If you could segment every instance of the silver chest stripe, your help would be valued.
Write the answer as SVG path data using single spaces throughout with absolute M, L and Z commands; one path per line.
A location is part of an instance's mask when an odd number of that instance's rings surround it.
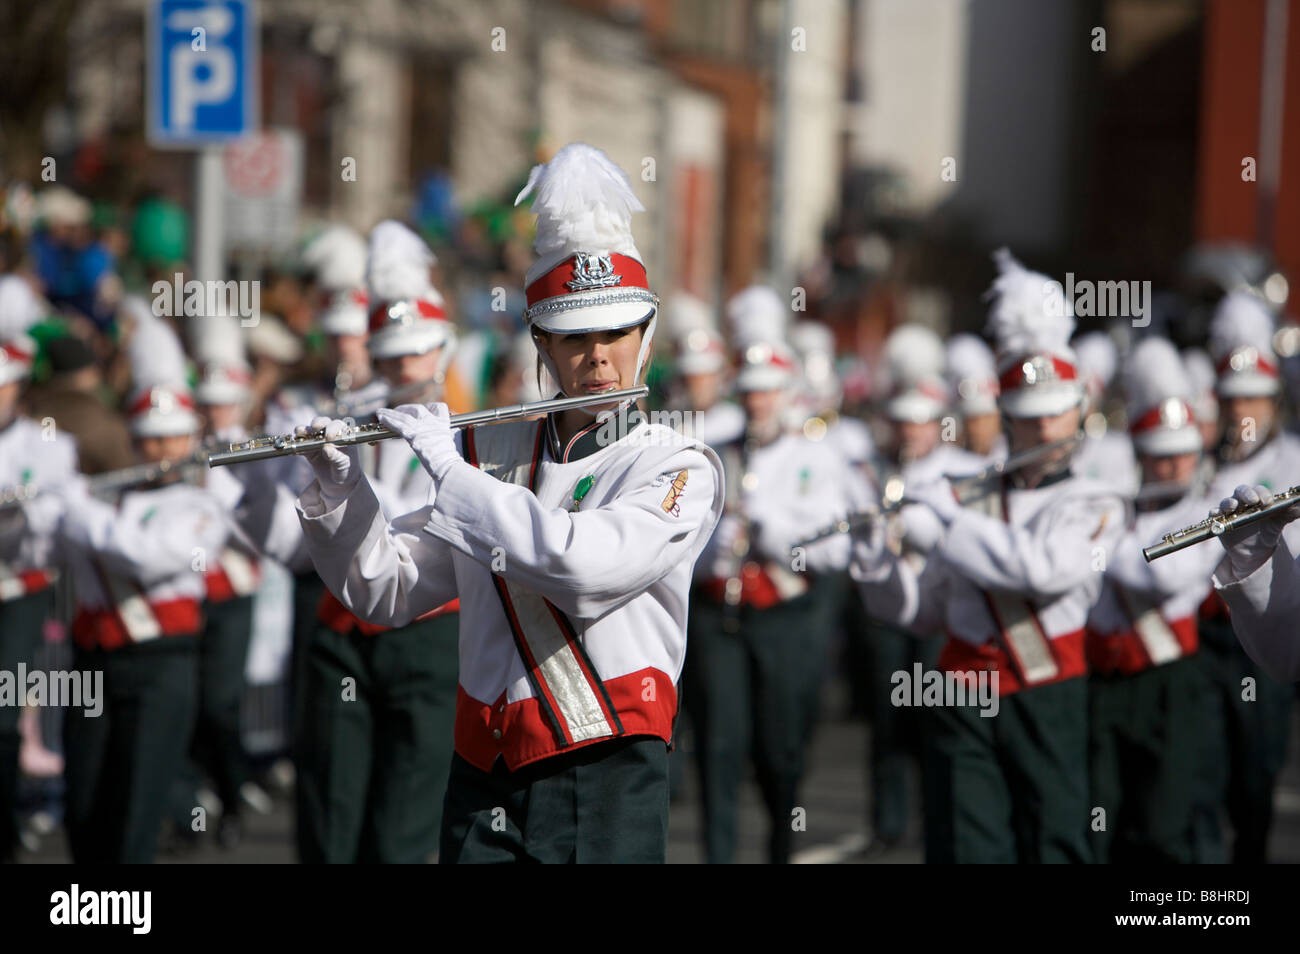
M 605 718 L 595 692 L 585 677 L 573 650 L 542 597 L 524 588 L 506 586 L 525 640 L 538 666 L 538 673 L 555 699 L 562 718 L 575 743 L 614 735 L 614 731 Z
M 614 736 L 615 732 L 605 717 L 595 690 L 585 677 L 576 655 L 541 595 L 522 587 L 509 585 L 504 578 L 498 577 L 512 605 L 520 628 L 520 635 L 537 664 L 537 676 L 555 700 L 559 711 L 555 714 L 562 719 L 574 743 Z M 527 426 L 504 425 L 474 430 L 479 469 L 505 482 L 527 488 L 537 433 L 534 424 Z
M 1174 632 L 1160 611 L 1159 605 L 1139 594 L 1117 587 L 1121 597 L 1121 601 L 1133 622 L 1133 627 L 1153 665 L 1160 665 L 1179 658 L 1184 654 Z
M 1007 644 L 1021 670 L 1021 676 L 1026 683 L 1032 685 L 1055 678 L 1060 670 L 1053 655 L 1046 634 L 1041 629 L 1028 602 L 1011 594 L 985 590 L 985 594 L 993 608 Z M 972 505 L 997 519 L 1003 519 L 1000 492 L 985 494 L 982 500 Z

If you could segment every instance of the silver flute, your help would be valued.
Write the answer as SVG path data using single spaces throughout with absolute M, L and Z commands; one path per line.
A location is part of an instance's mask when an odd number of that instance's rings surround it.
M 294 436 L 260 437 L 246 442 L 228 445 L 228 449 L 210 452 L 207 458 L 208 467 L 213 467 L 310 452 L 329 444 L 342 446 L 380 441 L 400 437 L 398 433 L 381 424 L 376 423 L 352 427 L 336 438 L 330 440 L 319 434 L 305 437 Z M 559 411 L 633 400 L 648 395 L 649 389 L 645 386 L 581 396 L 561 398 L 460 414 L 451 416 L 450 427 L 457 428 L 511 421 Z
M 91 494 L 102 496 L 154 481 L 170 473 L 201 465 L 206 459 L 207 449 L 200 449 L 181 458 L 166 459 L 153 463 L 144 463 L 88 476 L 85 480 L 86 488 Z M 0 490 L 0 513 L 18 508 L 25 502 L 35 498 L 44 492 L 40 486 L 29 483 Z
M 994 487 L 993 478 L 1012 473 L 1035 463 L 1059 449 L 1073 444 L 1082 439 L 1081 435 L 1075 434 L 1018 452 L 975 474 L 958 476 L 946 475 L 940 479 L 949 481 L 960 504 L 964 505 L 991 492 Z M 891 478 L 886 487 L 882 507 L 853 512 L 820 529 L 796 543 L 794 547 L 800 547 L 883 520 L 916 501 L 906 496 L 902 480 L 898 478 Z
M 1300 497 L 1300 486 L 1295 486 L 1274 496 L 1269 505 L 1251 505 L 1238 508 L 1228 514 L 1209 518 L 1174 532 L 1164 535 L 1159 542 L 1143 549 L 1144 558 L 1149 562 L 1193 545 L 1218 537 L 1227 532 L 1248 525 L 1295 504 Z

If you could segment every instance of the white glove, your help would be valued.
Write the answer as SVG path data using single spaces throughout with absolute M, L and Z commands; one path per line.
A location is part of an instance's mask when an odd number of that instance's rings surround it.
M 962 507 L 955 497 L 951 483 L 946 478 L 915 488 L 908 488 L 905 493 L 905 497 L 918 504 L 923 504 L 932 511 L 945 528 L 961 512 Z
M 48 491 L 43 491 L 35 497 L 23 503 L 22 509 L 27 529 L 33 536 L 42 537 L 52 536 L 57 530 L 66 508 L 66 502 L 61 495 Z
M 415 404 L 402 405 L 394 409 L 383 409 L 378 411 L 376 416 L 380 422 L 406 439 L 421 462 L 436 482 L 441 480 L 452 466 L 462 458 L 456 449 L 452 431 L 449 422 L 450 416 L 447 404 L 439 402 L 427 405 Z
M 942 539 L 945 531 L 945 524 L 931 506 L 914 504 L 902 506 L 898 515 L 904 530 L 904 541 L 913 549 L 922 554 L 929 554 Z
M 859 522 L 852 527 L 849 536 L 851 541 L 850 560 L 850 571 L 856 577 L 859 571 L 877 568 L 886 563 L 889 552 L 887 546 L 886 519 L 873 519 Z
M 345 449 L 328 443 L 316 450 L 304 452 L 302 456 L 308 461 L 321 488 L 322 496 L 336 502 L 346 497 L 359 483 L 362 471 L 356 446 L 350 444 Z M 339 438 L 349 427 L 344 421 L 321 416 L 313 419 L 309 426 L 297 426 L 294 433 L 299 437 L 323 436 L 329 439 Z
M 1253 573 L 1271 558 L 1286 524 L 1300 517 L 1300 500 L 1296 503 L 1248 525 L 1222 534 L 1219 539 L 1227 553 L 1231 568 L 1238 579 L 1243 579 Z M 1233 496 L 1222 499 L 1217 509 L 1210 511 L 1209 517 L 1229 516 L 1240 507 L 1271 504 L 1273 499 L 1269 490 L 1261 485 L 1252 486 L 1243 484 L 1234 489 Z

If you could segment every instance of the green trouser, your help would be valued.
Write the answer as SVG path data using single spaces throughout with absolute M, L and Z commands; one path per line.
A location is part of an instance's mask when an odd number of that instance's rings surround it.
M 293 614 L 289 676 L 291 733 L 291 749 L 297 749 L 297 733 L 302 725 L 302 687 L 305 676 L 307 652 L 312 643 L 318 624 L 318 606 L 327 589 L 315 569 L 294 575 L 293 596 Z
M 871 731 L 868 740 L 868 764 L 870 768 L 871 824 L 873 833 L 885 842 L 895 842 L 905 834 L 908 818 L 908 759 L 914 753 L 919 754 L 922 714 L 919 710 L 892 705 L 891 697 L 894 687 L 893 675 L 897 672 L 912 673 L 914 662 L 921 662 L 925 670 L 935 669 L 942 639 L 921 639 L 873 620 L 868 620 L 867 649 L 869 663 Z
M 818 714 L 830 612 L 839 608 L 823 595 L 833 591 L 838 582 L 822 580 L 802 596 L 764 610 L 740 607 L 737 633 L 724 629 L 724 608 L 700 592 L 693 595 L 688 624 L 688 647 L 684 675 L 684 703 L 692 717 L 701 785 L 706 860 L 710 863 L 729 863 L 734 860 L 738 818 L 738 794 L 750 755 L 770 823 L 768 854 L 773 863 L 787 863 L 792 849 L 797 790 L 804 771 L 805 750 Z
M 982 717 L 977 706 L 944 706 L 925 709 L 923 772 L 927 863 L 1087 862 L 1091 856 L 1087 836 L 1089 827 L 1087 679 L 1074 678 L 1001 696 L 997 716 Z
M 1105 829 L 1089 833 L 1095 863 L 1192 863 L 1198 860 L 1194 815 L 1200 741 L 1204 733 L 1204 698 L 1207 687 L 1204 672 L 1193 656 L 1130 675 L 1091 675 L 1089 682 L 1090 712 L 1090 771 L 1092 807 L 1105 809 Z
M 24 693 L 28 687 L 17 685 L 19 663 L 30 667 L 41 638 L 43 625 L 51 605 L 52 589 L 45 590 L 0 603 L 0 672 L 8 673 L 13 680 L 15 693 Z M 21 740 L 19 723 L 22 708 L 15 704 L 0 704 L 0 862 L 13 860 L 19 841 L 17 805 Z
M 242 596 L 223 602 L 206 604 L 206 624 L 199 643 L 199 701 L 192 753 L 197 762 L 207 770 L 213 781 L 226 813 L 238 816 L 240 807 L 240 788 L 248 778 L 248 764 L 241 737 L 241 710 L 246 684 L 246 668 L 253 616 L 253 596 Z
M 1217 805 L 1225 806 L 1234 834 L 1231 861 L 1236 864 L 1266 862 L 1268 836 L 1272 825 L 1274 789 L 1287 753 L 1294 685 L 1276 682 L 1258 669 L 1241 647 L 1228 621 L 1201 619 L 1200 626 L 1202 663 L 1212 684 L 1207 703 L 1215 710 L 1221 731 L 1212 741 L 1211 764 L 1221 768 L 1210 781 Z M 1253 699 L 1249 697 L 1246 680 L 1253 680 Z
M 83 706 L 68 708 L 65 719 L 66 828 L 74 862 L 150 863 L 155 855 L 161 822 L 166 814 L 173 783 L 181 769 L 194 724 L 197 701 L 198 636 L 168 636 L 111 650 L 77 650 L 74 667 L 84 673 L 103 672 L 103 711 L 96 717 Z
M 454 755 L 447 790 L 439 863 L 664 863 L 668 829 L 668 784 L 667 745 L 659 738 L 638 736 L 591 744 L 568 754 L 555 755 L 510 773 L 499 757 L 491 772 L 485 772 Z
M 297 834 L 300 859 L 305 862 L 352 863 L 356 862 L 423 863 L 438 849 L 442 807 L 451 757 L 458 678 L 458 614 L 451 613 L 366 637 L 356 630 L 344 636 L 320 624 L 305 654 L 297 754 Z

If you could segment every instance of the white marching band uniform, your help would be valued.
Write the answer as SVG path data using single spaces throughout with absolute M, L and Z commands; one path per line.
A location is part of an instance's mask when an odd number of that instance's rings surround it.
M 463 758 L 486 772 L 499 754 L 512 770 L 571 746 L 627 734 L 651 734 L 669 741 L 676 708 L 675 690 L 685 653 L 685 621 L 691 569 L 720 513 L 721 466 L 714 452 L 659 425 L 645 423 L 593 455 L 574 462 L 558 462 L 537 421 L 473 429 L 459 446 L 472 445 L 477 467 L 454 461 L 437 480 L 433 503 L 390 522 L 384 519 L 367 480 L 342 501 L 329 500 L 315 483 L 302 495 L 300 507 L 309 548 L 325 582 L 354 613 L 370 622 L 398 626 L 459 595 L 461 602 L 461 704 L 457 715 L 456 750 Z M 576 485 L 590 475 L 595 481 L 575 512 L 570 510 Z

